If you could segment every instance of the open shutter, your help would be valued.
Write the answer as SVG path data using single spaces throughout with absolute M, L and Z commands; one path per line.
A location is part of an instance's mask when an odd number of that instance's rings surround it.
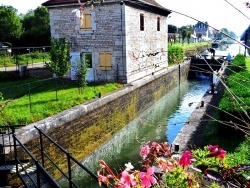
M 100 68 L 101 70 L 105 70 L 105 53 L 100 53 Z
M 106 53 L 105 56 L 106 70 L 111 70 L 111 53 Z

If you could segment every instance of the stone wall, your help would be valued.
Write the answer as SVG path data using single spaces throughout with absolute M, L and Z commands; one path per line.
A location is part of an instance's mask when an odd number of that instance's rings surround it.
M 140 80 L 132 83 L 119 90 L 84 104 L 73 107 L 54 116 L 50 117 L 17 130 L 17 136 L 30 150 L 37 158 L 40 158 L 38 131 L 33 127 L 35 126 L 45 132 L 61 146 L 68 151 L 79 160 L 83 159 L 93 151 L 125 126 L 131 121 L 135 119 L 138 115 L 152 105 L 180 83 L 186 80 L 188 75 L 190 63 L 188 62 L 172 67 L 170 67 L 166 70 L 157 72 L 157 73 Z M 65 156 L 62 156 L 57 149 L 44 138 L 44 148 L 47 154 L 59 165 L 66 170 L 65 163 L 67 165 Z M 53 177 L 58 177 L 58 173 L 53 173 Z M 46 162 L 46 168 L 49 168 L 50 164 Z
M 100 6 L 95 7 L 91 12 L 87 6 L 83 11 L 91 13 L 91 20 L 92 28 L 85 30 L 80 28 L 80 19 L 76 17 L 72 10 L 79 7 L 70 5 L 66 6 L 54 7 L 49 8 L 50 17 L 51 35 L 54 38 L 64 38 L 71 43 L 71 52 L 78 54 L 79 58 L 81 53 L 91 53 L 93 74 L 91 81 L 119 81 L 122 83 L 129 83 L 162 69 L 166 69 L 168 65 L 167 60 L 167 27 L 166 16 L 131 7 L 125 4 L 120 5 L 120 1 L 104 3 Z M 107 52 L 111 53 L 111 70 L 101 70 L 100 63 L 100 53 Z M 140 32 L 140 14 L 144 14 L 145 20 L 145 30 Z M 160 31 L 157 31 L 157 18 L 160 17 Z
M 135 80 L 153 73 L 157 71 L 168 67 L 167 54 L 168 39 L 167 38 L 167 20 L 166 16 L 162 16 L 148 11 L 137 9 L 129 6 L 125 8 L 125 17 L 126 21 L 125 25 L 126 31 L 126 61 L 128 78 L 128 82 Z M 144 15 L 144 29 L 142 32 L 140 29 L 140 14 Z M 159 19 L 160 23 L 159 31 L 157 31 L 157 19 Z

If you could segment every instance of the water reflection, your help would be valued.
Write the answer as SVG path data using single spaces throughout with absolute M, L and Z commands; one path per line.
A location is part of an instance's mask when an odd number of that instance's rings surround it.
M 118 170 L 126 164 L 124 163 L 131 162 L 135 167 L 140 168 L 140 163 L 139 148 L 147 142 L 152 141 L 162 142 L 165 141 L 172 142 L 185 122 L 193 111 L 196 105 L 189 106 L 190 101 L 195 102 L 199 102 L 207 89 L 208 89 L 210 80 L 207 76 L 199 79 L 184 82 L 178 87 L 177 87 L 133 121 L 124 128 L 111 139 L 105 143 L 82 162 L 86 166 L 96 172 L 99 167 L 99 160 L 102 159 L 112 168 Z M 73 172 L 74 182 L 77 182 L 78 186 L 92 188 L 100 186 L 85 173 L 79 169 L 75 169 Z M 60 180 L 61 187 L 68 187 L 64 180 Z

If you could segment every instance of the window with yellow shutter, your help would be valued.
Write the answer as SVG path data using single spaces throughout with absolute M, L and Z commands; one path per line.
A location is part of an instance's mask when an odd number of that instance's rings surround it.
M 84 11 L 81 17 L 81 21 L 80 19 L 81 23 L 80 28 L 83 29 L 92 29 L 91 20 L 91 13 L 86 13 Z
M 111 61 L 111 53 L 109 52 L 101 52 L 100 55 L 100 69 L 103 70 L 111 70 L 112 66 Z

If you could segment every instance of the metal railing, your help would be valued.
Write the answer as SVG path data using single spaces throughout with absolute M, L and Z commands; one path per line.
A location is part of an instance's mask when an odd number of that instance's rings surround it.
M 17 175 L 21 180 L 24 186 L 28 188 L 31 187 L 35 187 L 39 188 L 44 186 L 49 188 L 49 187 L 53 188 L 60 187 L 59 185 L 49 174 L 43 167 L 40 163 L 31 153 L 24 144 L 22 144 L 20 140 L 17 138 L 15 134 L 13 134 L 14 145 L 14 149 L 16 168 L 16 173 Z M 30 165 L 25 165 L 28 163 L 23 163 L 23 161 L 19 159 L 19 154 L 17 154 L 21 152 L 23 152 L 26 154 L 26 158 L 28 158 L 29 164 Z
M 72 156 L 71 154 L 58 144 L 50 137 L 40 129 L 35 126 L 36 129 L 38 130 L 40 139 L 40 147 L 39 149 L 41 153 L 41 159 L 42 163 L 41 163 L 44 168 L 45 168 L 46 159 L 61 173 L 62 177 L 63 177 L 68 181 L 68 185 L 70 188 L 75 187 L 80 187 L 73 181 L 72 172 L 72 167 L 74 167 L 78 166 L 81 169 L 89 174 L 92 178 L 98 182 L 98 178 L 96 174 L 95 174 L 88 168 Z M 44 141 L 43 137 L 44 137 L 58 149 L 62 154 L 66 156 L 67 162 L 67 173 L 65 173 L 63 169 L 60 168 L 46 152 L 45 153 L 44 146 Z M 108 187 L 105 183 L 101 183 L 102 187 L 108 188 Z M 75 165 L 73 166 L 72 163 L 73 161 Z M 59 153 L 58 156 L 61 156 Z

